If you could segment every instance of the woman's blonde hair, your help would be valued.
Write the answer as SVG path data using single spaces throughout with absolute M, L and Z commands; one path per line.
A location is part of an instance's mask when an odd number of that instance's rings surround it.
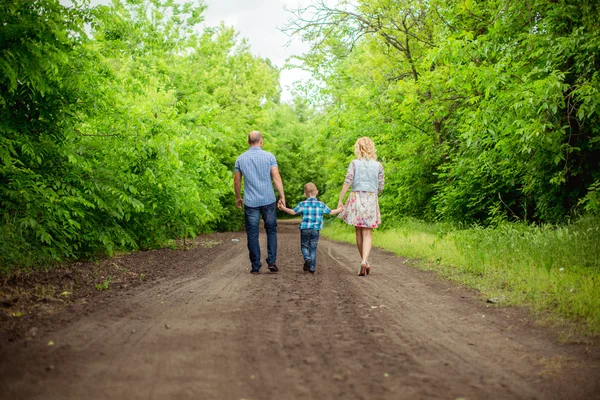
M 354 149 L 355 156 L 359 159 L 377 160 L 375 145 L 373 141 L 368 137 L 361 137 L 356 141 Z

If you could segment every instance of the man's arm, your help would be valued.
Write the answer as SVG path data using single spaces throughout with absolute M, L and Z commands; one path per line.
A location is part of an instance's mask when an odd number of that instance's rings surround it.
M 240 209 L 242 209 L 243 203 L 243 201 L 241 195 L 241 184 L 242 176 L 241 172 L 234 172 L 234 189 L 236 200 L 236 206 Z
M 285 198 L 283 184 L 280 176 L 279 171 L 277 166 L 272 166 L 271 169 L 271 176 L 275 185 L 276 188 L 280 196 L 280 198 L 278 204 L 285 206 Z

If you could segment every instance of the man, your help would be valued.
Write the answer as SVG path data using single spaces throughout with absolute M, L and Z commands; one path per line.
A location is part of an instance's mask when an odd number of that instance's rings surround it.
M 276 159 L 271 153 L 262 150 L 263 141 L 262 134 L 258 131 L 251 131 L 248 136 L 248 142 L 250 148 L 236 159 L 234 171 L 234 188 L 236 199 L 236 205 L 240 210 L 244 204 L 245 225 L 247 234 L 247 243 L 251 265 L 251 274 L 260 274 L 261 262 L 259 239 L 259 228 L 260 216 L 262 215 L 267 236 L 267 263 L 269 271 L 274 272 L 279 271 L 276 265 L 277 247 L 277 223 L 276 219 L 277 205 L 271 179 L 280 195 L 279 203 L 285 205 L 285 199 L 283 186 Z M 244 200 L 241 196 L 241 187 L 242 175 L 244 179 Z

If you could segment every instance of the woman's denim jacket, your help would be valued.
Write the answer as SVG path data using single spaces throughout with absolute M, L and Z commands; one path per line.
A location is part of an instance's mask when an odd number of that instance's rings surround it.
M 352 185 L 352 191 L 362 191 L 376 193 L 378 192 L 378 179 L 380 166 L 379 162 L 372 160 L 362 160 L 356 159 L 354 162 L 354 177 Z

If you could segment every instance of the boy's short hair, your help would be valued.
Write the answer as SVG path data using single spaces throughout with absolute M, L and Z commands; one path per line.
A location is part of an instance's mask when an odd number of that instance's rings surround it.
M 310 182 L 304 185 L 304 191 L 306 195 L 312 196 L 316 195 L 317 191 L 317 189 L 316 185 L 311 182 Z

